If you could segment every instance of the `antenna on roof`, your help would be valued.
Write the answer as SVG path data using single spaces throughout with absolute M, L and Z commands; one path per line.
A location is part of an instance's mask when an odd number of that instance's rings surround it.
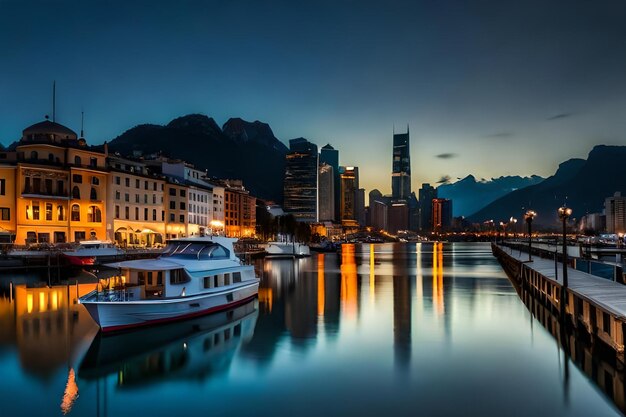
M 84 138 L 84 111 L 81 111 L 81 125 L 80 138 Z
M 53 98 L 52 117 L 52 121 L 55 122 L 56 110 L 56 81 L 53 81 L 53 95 L 52 100 Z

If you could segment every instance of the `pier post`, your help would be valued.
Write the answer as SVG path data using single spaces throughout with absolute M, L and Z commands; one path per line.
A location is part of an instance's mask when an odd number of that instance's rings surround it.
M 572 213 L 572 209 L 564 206 L 558 209 L 558 214 L 562 221 L 563 227 L 563 233 L 562 252 L 563 274 L 563 283 L 562 287 L 560 305 L 561 309 L 562 317 L 565 317 L 567 300 L 568 281 L 567 268 L 568 270 L 567 237 L 567 221 Z
M 10 280 L 9 287 L 10 303 L 14 302 L 13 301 L 13 282 L 11 281 Z

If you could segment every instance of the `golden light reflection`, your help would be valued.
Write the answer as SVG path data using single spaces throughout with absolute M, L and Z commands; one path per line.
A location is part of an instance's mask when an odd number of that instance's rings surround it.
M 61 405 L 60 406 L 61 410 L 64 415 L 68 414 L 71 411 L 74 404 L 79 395 L 78 388 L 75 379 L 75 374 L 74 369 L 70 368 L 68 373 L 68 377 Z
M 417 308 L 420 312 L 423 308 L 423 283 L 422 260 L 422 244 L 417 242 L 416 247 L 416 290 Z
M 47 306 L 45 302 L 45 295 L 46 295 L 43 291 L 39 293 L 39 311 L 41 312 L 45 312 L 47 308 Z
M 53 310 L 57 310 L 58 308 L 58 302 L 59 296 L 58 298 L 58 294 L 56 291 L 52 293 L 51 298 L 51 309 Z
M 259 288 L 258 291 L 258 298 L 260 303 L 265 305 L 268 310 L 271 314 L 272 310 L 273 304 L 273 293 L 272 288 L 267 287 L 269 288 Z
M 325 278 L 324 274 L 325 264 L 325 257 L 323 253 L 318 255 L 318 283 L 317 312 L 318 316 L 324 316 L 325 298 Z
M 357 272 L 355 258 L 355 244 L 343 244 L 341 258 L 342 260 L 340 269 L 341 273 L 341 299 L 344 313 L 350 317 L 356 317 L 358 300 L 357 302 Z
M 27 308 L 27 313 L 32 313 L 33 309 L 33 295 L 32 293 L 28 293 L 26 298 Z
M 372 304 L 375 302 L 375 257 L 374 244 L 370 244 L 370 272 L 369 281 L 370 289 L 369 287 L 370 300 Z
M 432 272 L 433 284 L 432 283 L 433 290 L 433 301 L 434 309 L 438 315 L 443 314 L 444 310 L 443 287 L 443 243 L 433 243 L 433 263 Z

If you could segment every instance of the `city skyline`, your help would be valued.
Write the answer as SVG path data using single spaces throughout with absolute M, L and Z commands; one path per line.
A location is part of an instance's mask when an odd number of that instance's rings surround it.
M 554 173 L 559 163 L 573 157 L 585 157 L 594 144 L 623 144 L 626 122 L 620 112 L 624 107 L 626 57 L 620 51 L 626 36 L 622 23 L 626 8 L 621 2 L 588 3 L 574 2 L 507 4 L 496 2 L 460 5 L 421 2 L 397 3 L 381 11 L 373 5 L 321 4 L 291 8 L 281 4 L 262 5 L 237 2 L 229 5 L 189 3 L 178 6 L 149 7 L 148 3 L 123 4 L 39 3 L 35 6 L 9 2 L 0 5 L 0 45 L 5 53 L 0 89 L 3 99 L 0 110 L 6 119 L 0 128 L 0 143 L 6 145 L 19 138 L 21 130 L 51 113 L 51 83 L 57 80 L 57 120 L 78 131 L 81 113 L 84 109 L 86 138 L 94 145 L 113 138 L 139 123 L 163 123 L 187 113 L 205 113 L 222 123 L 232 116 L 268 122 L 281 142 L 302 136 L 321 147 L 328 142 L 341 152 L 341 164 L 361 166 L 361 186 L 390 193 L 389 173 L 393 170 L 388 159 L 393 128 L 411 124 L 413 173 L 411 188 L 416 191 L 422 183 L 474 174 L 477 178 L 537 174 L 545 177 Z M 55 20 L 54 30 L 49 30 L 48 20 Z

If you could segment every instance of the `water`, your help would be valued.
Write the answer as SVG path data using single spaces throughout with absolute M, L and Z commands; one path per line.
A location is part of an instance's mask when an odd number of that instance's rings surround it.
M 15 301 L 0 300 L 0 398 L 3 416 L 50 416 L 66 414 L 73 416 L 218 416 L 422 415 L 427 416 L 594 416 L 619 415 L 619 394 L 624 393 L 623 376 L 587 358 L 585 367 L 569 359 L 551 333 L 546 315 L 533 317 L 505 276 L 486 244 L 346 245 L 342 254 L 325 254 L 293 262 L 287 259 L 257 263 L 262 282 L 258 300 L 234 310 L 184 323 L 102 338 L 82 306 L 73 304 L 76 295 L 91 290 L 88 284 L 49 290 L 18 287 Z

